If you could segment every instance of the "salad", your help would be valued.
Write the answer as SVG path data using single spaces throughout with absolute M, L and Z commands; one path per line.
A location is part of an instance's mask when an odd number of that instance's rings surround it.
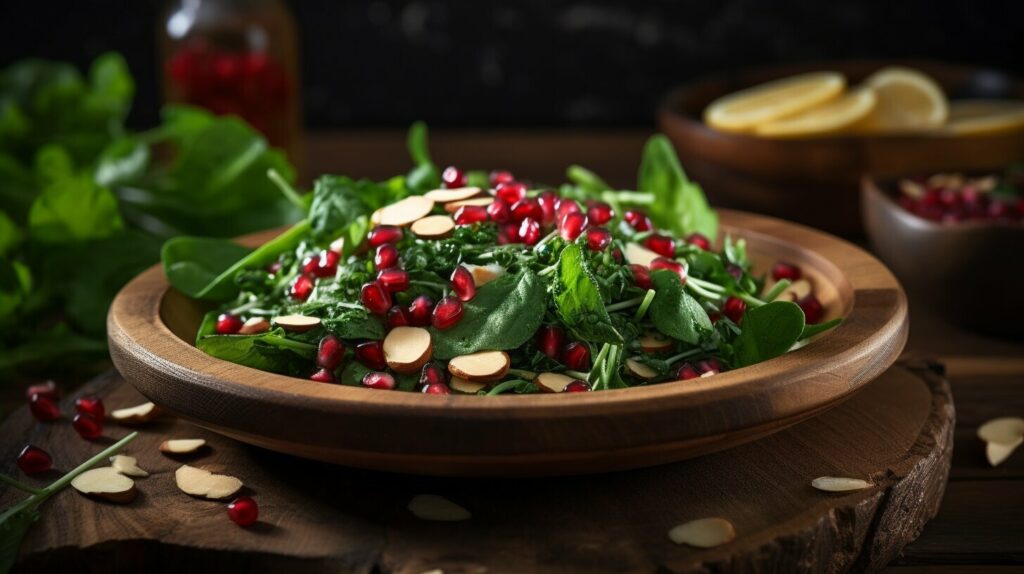
M 316 181 L 311 194 L 301 195 L 271 172 L 284 194 L 306 211 L 306 218 L 254 251 L 223 240 L 179 236 L 165 244 L 162 257 L 169 281 L 185 294 L 220 304 L 206 315 L 196 336 L 196 347 L 213 356 L 247 366 L 324 383 L 439 394 L 460 393 L 484 395 L 596 391 L 705 377 L 779 356 L 840 321 L 822 322 L 825 311 L 798 266 L 778 261 L 768 277 L 754 274 L 743 239 L 725 236 L 717 246 L 718 220 L 698 185 L 687 178 L 668 139 L 657 134 L 645 144 L 636 191 L 614 189 L 593 172 L 578 166 L 568 167 L 567 182 L 556 188 L 531 183 L 506 171 L 439 170 L 429 155 L 425 125 L 415 124 L 408 142 L 414 165 L 410 173 L 381 182 L 329 175 Z

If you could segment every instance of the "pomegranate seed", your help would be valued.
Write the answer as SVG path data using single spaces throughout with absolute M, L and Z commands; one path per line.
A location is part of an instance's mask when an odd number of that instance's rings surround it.
M 362 304 L 372 313 L 383 315 L 391 308 L 392 300 L 390 293 L 377 281 L 373 281 L 365 284 L 361 287 L 360 298 Z
M 774 281 L 779 281 L 783 279 L 787 279 L 793 281 L 799 280 L 802 276 L 802 271 L 798 266 L 785 262 L 779 261 L 773 266 L 771 274 Z
M 403 291 L 409 288 L 410 284 L 410 279 L 407 272 L 399 268 L 388 268 L 380 271 L 377 276 L 377 281 L 388 293 L 395 293 Z
M 672 271 L 678 275 L 682 284 L 685 285 L 687 278 L 687 270 L 685 266 L 674 260 L 663 257 L 658 257 L 651 262 L 650 267 L 651 271 L 664 269 Z
M 598 225 L 603 225 L 609 222 L 614 216 L 614 211 L 610 205 L 602 202 L 598 202 L 588 208 L 587 214 L 591 224 Z
M 623 254 L 621 250 L 622 249 L 616 248 L 612 250 L 612 256 L 616 263 L 622 263 L 623 259 Z
M 504 223 L 510 220 L 511 216 L 511 212 L 510 205 L 500 198 L 496 198 L 486 207 L 486 211 L 491 220 L 496 223 Z
M 443 186 L 449 189 L 465 187 L 466 185 L 466 175 L 460 170 L 452 165 L 443 170 L 442 175 Z
M 73 418 L 72 426 L 79 436 L 87 440 L 95 440 L 101 437 L 103 428 L 101 420 L 94 417 L 92 415 L 79 413 Z
M 441 299 L 434 308 L 431 319 L 431 323 L 435 328 L 443 330 L 451 327 L 458 323 L 462 316 L 463 312 L 463 303 L 456 297 L 448 296 Z
M 26 398 L 31 400 L 31 396 L 37 394 L 46 396 L 54 400 L 58 400 L 61 395 L 60 389 L 56 385 L 55 381 L 49 380 L 44 383 L 36 384 L 29 386 L 26 390 Z
M 648 231 L 654 228 L 651 221 L 644 212 L 637 210 L 631 210 L 624 213 L 624 218 L 633 229 L 639 232 Z
M 335 383 L 336 381 L 333 371 L 329 369 L 325 368 L 320 368 L 310 375 L 309 379 L 316 382 L 325 383 Z
M 410 322 L 406 309 L 399 305 L 395 305 L 387 312 L 385 321 L 388 329 L 393 329 L 396 327 L 405 326 L 409 326 Z
M 503 225 L 499 234 L 499 244 L 520 243 L 521 241 L 519 230 L 520 225 L 513 223 L 508 223 Z
M 580 212 L 566 214 L 560 221 L 559 230 L 559 234 L 565 241 L 573 241 L 580 236 L 588 224 L 588 220 L 587 216 Z
M 429 295 L 421 294 L 414 299 L 409 305 L 408 314 L 410 325 L 422 327 L 431 324 L 431 315 L 434 305 L 434 301 Z
M 242 496 L 235 499 L 227 505 L 227 513 L 230 520 L 240 526 L 245 527 L 252 525 L 258 520 L 259 510 L 258 506 L 255 500 L 247 496 Z
M 356 346 L 354 352 L 357 360 L 362 364 L 368 368 L 378 370 L 386 369 L 387 364 L 384 356 L 382 342 L 380 341 L 367 341 Z
M 400 227 L 389 225 L 380 225 L 371 230 L 367 236 L 367 241 L 370 246 L 375 248 L 383 244 L 388 243 L 394 244 L 401 240 L 403 236 L 403 231 Z
M 293 282 L 290 289 L 290 294 L 292 298 L 302 301 L 305 301 L 311 294 L 315 285 L 313 278 L 305 273 L 297 277 Z
M 570 213 L 576 213 L 581 212 L 581 208 L 577 202 L 571 199 L 564 198 L 559 200 L 556 206 L 556 219 L 560 220 Z
M 577 341 L 567 344 L 562 353 L 562 363 L 572 370 L 585 370 L 590 368 L 590 349 L 586 344 Z
M 572 381 L 565 386 L 561 392 L 587 392 L 591 390 L 591 389 L 588 383 L 582 380 L 577 379 Z
M 524 198 L 512 204 L 511 209 L 511 217 L 512 221 L 519 222 L 528 218 L 538 221 L 542 220 L 544 216 L 544 212 L 538 201 L 528 198 Z
M 303 273 L 309 274 L 313 274 L 316 270 L 319 258 L 316 256 L 307 256 L 303 261 L 302 269 Z
M 393 376 L 384 372 L 368 372 L 362 379 L 362 385 L 369 388 L 381 390 L 393 390 L 396 386 L 396 382 Z
M 450 388 L 444 384 L 431 384 L 423 387 L 422 389 L 422 393 L 427 394 L 433 394 L 446 395 L 451 394 Z
M 518 229 L 518 236 L 520 241 L 528 245 L 534 245 L 539 241 L 541 234 L 540 224 L 536 220 L 529 218 L 523 220 Z
M 465 267 L 460 265 L 453 272 L 450 278 L 451 285 L 455 294 L 461 301 L 466 302 L 472 300 L 476 293 L 476 286 L 472 275 Z
M 564 330 L 560 327 L 555 325 L 542 325 L 538 331 L 536 336 L 538 349 L 549 358 L 557 360 L 564 344 L 565 336 Z
M 644 289 L 651 289 L 654 287 L 650 277 L 650 272 L 648 268 L 638 264 L 632 264 L 629 266 L 633 276 L 634 284 L 638 287 Z
M 317 277 L 332 277 L 336 274 L 339 261 L 340 261 L 340 254 L 334 251 L 324 250 L 318 257 L 314 258 L 315 264 L 312 270 L 306 270 L 307 273 L 311 273 Z
M 554 190 L 546 190 L 540 194 L 537 200 L 541 208 L 543 214 L 541 221 L 545 224 L 550 224 L 554 222 L 556 217 L 556 209 L 559 202 L 559 196 Z
M 341 340 L 332 334 L 328 334 L 320 340 L 317 355 L 316 362 L 319 367 L 332 370 L 337 368 L 342 362 L 345 351 L 345 347 Z
M 30 444 L 25 446 L 17 458 L 17 464 L 21 471 L 29 475 L 45 472 L 52 468 L 52 458 L 47 452 L 42 449 Z
M 711 249 L 711 243 L 709 239 L 705 236 L 699 233 L 693 233 L 686 237 L 686 242 L 699 248 L 706 251 Z
M 238 333 L 244 323 L 241 318 L 235 315 L 227 313 L 223 313 L 218 316 L 215 329 L 217 334 L 225 335 Z
M 721 314 L 717 312 L 712 311 L 708 313 L 708 316 L 712 324 L 717 324 L 717 323 L 721 318 Z
M 397 266 L 399 259 L 399 253 L 396 247 L 391 244 L 383 244 L 377 247 L 374 259 L 374 263 L 375 267 L 378 271 Z
M 797 301 L 797 303 L 803 311 L 805 316 L 805 320 L 807 324 L 816 324 L 820 322 L 824 315 L 824 310 L 822 305 L 818 299 L 812 293 Z
M 595 251 L 602 251 L 610 245 L 612 240 L 612 234 L 606 229 L 598 227 L 591 227 L 587 229 L 586 235 L 587 245 L 590 250 Z
M 726 270 L 736 281 L 740 281 L 743 277 L 744 273 L 743 269 L 739 266 L 731 263 L 726 266 Z
M 675 256 L 675 241 L 670 237 L 659 234 L 653 234 L 644 240 L 644 246 L 664 257 L 671 258 Z
M 514 204 L 524 198 L 527 190 L 525 185 L 519 182 L 511 181 L 499 183 L 496 187 L 496 196 L 510 204 Z
M 495 170 L 490 173 L 489 179 L 491 187 L 495 188 L 502 184 L 510 183 L 514 181 L 514 177 L 511 172 L 504 170 Z
M 482 206 L 470 205 L 464 205 L 457 210 L 454 216 L 454 220 L 457 225 L 468 225 L 487 221 L 489 216 L 486 208 Z
M 95 395 L 87 395 L 75 399 L 75 409 L 77 413 L 90 415 L 102 422 L 105 417 L 105 408 L 102 399 Z
M 714 374 L 721 373 L 722 367 L 719 361 L 713 358 L 707 360 L 701 361 L 696 364 L 696 369 L 701 375 L 705 375 L 709 373 Z
M 678 367 L 675 375 L 678 380 L 687 380 L 697 378 L 699 378 L 700 374 L 695 368 L 694 366 L 689 363 L 684 363 Z
M 60 410 L 58 405 L 54 399 L 49 396 L 40 394 L 33 394 L 30 399 L 29 406 L 32 414 L 38 421 L 54 421 L 60 417 Z
M 421 386 L 438 385 L 447 385 L 448 379 L 446 371 L 430 361 L 422 367 L 419 383 Z
M 746 308 L 746 303 L 741 299 L 734 296 L 729 296 L 726 300 L 722 308 L 722 313 L 732 321 L 739 325 Z

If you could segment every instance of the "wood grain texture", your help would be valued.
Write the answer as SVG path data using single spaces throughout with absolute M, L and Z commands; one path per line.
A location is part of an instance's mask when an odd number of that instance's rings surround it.
M 907 334 L 907 303 L 898 282 L 876 259 L 850 244 L 814 230 L 770 218 L 724 210 L 722 232 L 747 239 L 749 255 L 762 271 L 781 258 L 801 266 L 831 316 L 844 316 L 844 322 L 805 347 L 764 363 L 698 380 L 592 393 L 487 397 L 388 392 L 312 382 L 263 372 L 210 357 L 191 345 L 203 309 L 169 288 L 159 267 L 152 268 L 128 284 L 113 303 L 107 323 L 113 362 L 132 384 L 153 401 L 203 426 L 253 444 L 316 459 L 369 468 L 440 475 L 556 475 L 635 468 L 704 454 L 755 439 L 831 408 L 884 371 L 898 356 Z M 265 234 L 248 238 L 254 245 L 270 237 Z
M 420 573 L 437 567 L 449 572 L 603 572 L 607 571 L 718 572 L 832 572 L 877 570 L 918 534 L 941 500 L 951 455 L 953 407 L 947 383 L 932 373 L 895 367 L 839 407 L 758 442 L 696 459 L 645 470 L 591 476 L 536 479 L 448 479 L 369 472 L 298 459 L 243 445 L 170 417 L 148 426 L 127 450 L 152 476 L 138 481 L 139 499 L 126 506 L 96 503 L 69 491 L 53 498 L 22 548 L 17 571 L 106 572 L 221 572 L 226 570 Z M 188 463 L 237 475 L 260 504 L 262 520 L 250 530 L 229 523 L 222 504 L 190 498 L 175 488 L 172 474 L 180 463 L 158 453 L 158 443 L 169 437 L 205 437 L 213 448 Z M 66 419 L 53 424 L 33 423 L 24 407 L 7 420 L 0 434 L 0 457 L 5 472 L 13 472 L 13 454 L 28 440 L 50 450 L 60 468 L 66 469 L 102 447 L 76 438 Z M 711 515 L 725 516 L 736 525 L 738 540 L 722 548 L 699 550 L 672 544 L 666 531 L 679 522 Z M 413 517 L 405 508 L 412 495 L 438 493 L 473 511 L 472 520 L 460 523 L 424 522 Z M 142 400 L 135 390 L 114 375 L 96 381 L 79 391 L 100 393 L 112 409 Z M 860 476 L 875 483 L 869 490 L 840 495 L 817 492 L 808 483 L 819 475 Z M 128 431 L 112 425 L 105 434 L 112 441 Z M 0 504 L 7 505 L 21 494 L 8 491 L 0 495 Z

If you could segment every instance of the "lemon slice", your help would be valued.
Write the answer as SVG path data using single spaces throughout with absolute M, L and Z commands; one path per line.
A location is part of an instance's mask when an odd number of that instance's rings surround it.
M 865 80 L 864 85 L 874 90 L 878 100 L 876 106 L 862 126 L 865 131 L 878 132 L 897 131 L 916 131 L 938 128 L 946 122 L 949 111 L 948 102 L 941 88 L 928 76 L 916 70 L 899 67 L 889 67 L 878 71 Z
M 952 135 L 981 135 L 1012 131 L 1024 129 L 1024 101 L 1012 100 L 963 100 L 951 102 L 947 124 L 943 132 Z
M 758 136 L 783 138 L 790 137 L 805 137 L 828 134 L 841 131 L 868 116 L 875 107 L 877 99 L 871 88 L 859 88 L 837 98 L 794 115 L 756 126 L 754 131 Z
M 711 127 L 727 131 L 746 131 L 758 125 L 801 112 L 835 98 L 841 94 L 846 84 L 844 76 L 836 72 L 815 72 L 790 77 L 762 84 L 727 95 L 717 99 L 707 106 L 704 113 L 704 120 Z

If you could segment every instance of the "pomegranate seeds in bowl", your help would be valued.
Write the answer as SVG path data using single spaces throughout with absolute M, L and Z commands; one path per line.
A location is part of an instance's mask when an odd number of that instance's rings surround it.
M 906 210 L 920 217 L 937 223 L 954 224 L 971 221 L 984 223 L 1018 225 L 1024 224 L 1024 164 L 1016 164 L 1001 174 L 989 174 L 977 177 L 970 177 L 957 173 L 941 173 L 922 178 L 900 180 L 897 203 Z

